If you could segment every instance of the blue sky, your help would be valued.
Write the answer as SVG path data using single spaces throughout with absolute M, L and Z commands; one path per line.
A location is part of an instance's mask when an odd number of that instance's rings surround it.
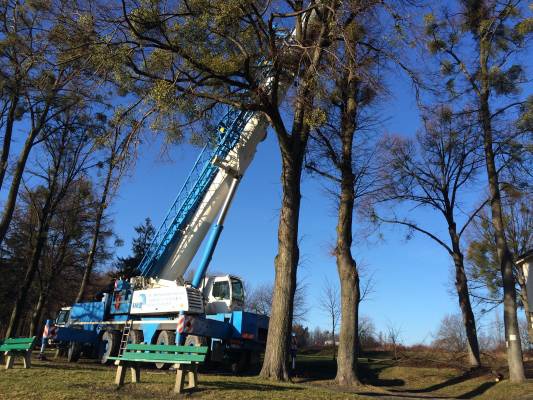
M 384 239 L 354 244 L 354 255 L 365 264 L 365 274 L 373 276 L 374 290 L 369 299 L 362 304 L 360 312 L 373 320 L 378 330 L 384 330 L 389 323 L 401 328 L 404 341 L 410 343 L 429 341 L 444 314 L 458 312 L 456 298 L 450 294 L 451 263 L 446 252 L 427 238 L 417 236 L 406 242 L 404 231 L 399 228 L 389 228 L 383 231 Z M 280 164 L 278 147 L 274 133 L 269 131 L 267 139 L 260 144 L 254 161 L 248 170 L 239 189 L 227 219 L 224 230 L 210 267 L 211 271 L 232 273 L 242 277 L 252 286 L 273 281 L 274 275 L 273 261 L 277 248 L 277 227 L 280 202 Z M 195 160 L 200 149 L 185 145 L 171 148 L 166 156 L 161 156 L 161 140 L 156 138 L 141 147 L 139 159 L 130 176 L 125 178 L 112 207 L 116 233 L 126 242 L 123 247 L 116 250 L 117 255 L 129 255 L 133 227 L 149 216 L 156 226 L 160 224 Z M 305 177 L 303 183 L 300 235 L 301 239 L 301 263 L 299 278 L 306 286 L 309 310 L 306 323 L 309 327 L 329 328 L 327 317 L 318 307 L 325 276 L 332 282 L 337 282 L 335 259 L 328 253 L 334 240 L 336 219 L 334 207 L 317 180 Z M 413 134 L 419 126 L 414 95 L 406 82 L 399 80 L 393 86 L 393 95 L 382 109 L 387 120 L 384 129 L 392 133 Z M 432 215 L 421 215 L 422 220 L 433 221 Z

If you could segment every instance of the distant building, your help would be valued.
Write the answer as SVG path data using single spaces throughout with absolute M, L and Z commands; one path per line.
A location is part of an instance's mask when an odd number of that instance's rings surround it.
M 325 340 L 324 342 L 324 346 L 332 346 L 333 344 L 333 340 Z M 339 341 L 335 341 L 335 345 L 337 346 L 339 345 Z
M 528 298 L 529 308 L 531 310 L 533 310 L 533 249 L 528 250 L 528 251 L 517 257 L 515 262 L 517 266 L 522 268 L 525 280 L 526 280 L 526 290 Z M 528 328 L 529 338 L 530 342 L 533 342 L 533 319 L 532 317 L 533 313 L 530 313 L 530 317 L 528 321 Z

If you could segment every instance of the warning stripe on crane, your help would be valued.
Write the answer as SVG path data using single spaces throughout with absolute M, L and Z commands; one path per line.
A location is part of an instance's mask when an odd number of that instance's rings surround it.
M 177 326 L 177 330 L 179 334 L 183 333 L 184 329 L 185 317 L 184 315 L 180 315 L 178 318 Z

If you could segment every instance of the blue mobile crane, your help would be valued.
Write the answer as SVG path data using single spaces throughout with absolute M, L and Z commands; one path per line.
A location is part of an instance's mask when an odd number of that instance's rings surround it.
M 244 292 L 242 280 L 234 275 L 207 276 L 206 272 L 221 233 L 226 215 L 239 184 L 256 151 L 257 146 L 266 136 L 267 122 L 261 113 L 230 109 L 216 127 L 216 143 L 205 145 L 192 170 L 171 207 L 140 265 L 140 276 L 126 280 L 116 280 L 113 289 L 103 294 L 100 301 L 77 303 L 60 311 L 56 320 L 57 327 L 55 340 L 68 346 L 68 361 L 77 361 L 82 354 L 98 358 L 102 363 L 122 352 L 128 342 L 139 343 L 209 345 L 209 361 L 220 362 L 229 361 L 234 369 L 244 368 L 256 361 L 266 342 L 269 317 L 244 311 Z M 207 240 L 203 256 L 191 282 L 184 282 L 184 274 L 207 236 Z

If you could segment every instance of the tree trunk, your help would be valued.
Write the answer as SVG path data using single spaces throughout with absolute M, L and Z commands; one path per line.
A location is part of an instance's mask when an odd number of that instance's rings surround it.
M 301 171 L 302 169 L 301 162 L 291 160 L 286 157 L 282 157 L 283 164 L 282 168 L 282 202 L 278 232 L 278 253 L 275 259 L 275 278 L 271 314 L 264 361 L 260 375 L 262 377 L 277 380 L 288 380 L 288 373 L 286 364 L 289 340 L 291 331 L 294 296 L 296 285 L 296 275 L 299 258 L 298 235 L 298 227 L 301 195 L 300 190 Z
M 2 153 L 0 157 L 0 189 L 2 188 L 5 176 L 8 166 L 9 157 L 12 138 L 13 126 L 14 125 L 16 109 L 18 105 L 19 98 L 18 93 L 15 92 L 12 97 L 10 106 L 8 112 L 6 123 L 6 128 L 4 134 L 3 142 Z
M 29 332 L 29 336 L 37 336 L 41 325 L 41 317 L 44 305 L 47 298 L 49 289 L 47 284 L 39 293 L 39 297 L 32 314 Z
M 43 309 L 49 298 L 50 289 L 62 270 L 64 266 L 70 239 L 70 235 L 67 234 L 63 237 L 57 260 L 52 259 L 50 265 L 47 267 L 50 269 L 50 273 L 40 291 L 38 301 L 33 312 L 30 327 L 30 335 L 36 335 L 41 325 Z
M 461 250 L 460 243 L 460 238 L 457 232 L 457 227 L 453 215 L 453 210 L 446 196 L 445 201 L 448 212 L 445 216 L 448 224 L 448 230 L 452 246 L 452 256 L 455 268 L 455 285 L 457 293 L 467 340 L 467 351 L 471 368 L 477 368 L 481 366 L 480 352 L 475 319 L 470 299 L 468 284 L 468 280 L 465 272 L 464 261 L 464 256 Z
M 527 291 L 526 282 L 523 269 L 521 266 L 515 265 L 516 277 L 518 283 L 520 288 L 520 298 L 522 303 L 525 316 L 528 323 L 528 330 L 532 329 L 531 328 L 531 318 L 530 313 L 529 300 Z
M 19 190 L 28 157 L 33 146 L 35 140 L 40 130 L 35 128 L 30 131 L 25 142 L 16 165 L 13 177 L 8 195 L 0 222 L 0 245 L 3 243 L 9 227 L 15 208 Z
M 531 309 L 530 311 L 527 289 L 524 281 L 524 284 L 520 283 L 519 284 L 521 288 L 521 293 L 520 295 L 523 306 L 524 313 L 525 315 L 525 319 L 527 326 L 527 330 L 529 337 L 529 349 L 531 349 L 531 340 L 533 337 L 533 331 L 531 313 L 530 315 Z
M 28 265 L 24 279 L 18 293 L 11 315 L 6 333 L 6 337 L 12 337 L 16 335 L 23 307 L 26 302 L 27 296 L 34 278 L 36 271 L 37 271 L 41 255 L 48 236 L 48 214 L 40 224 L 36 244 L 32 252 L 29 265 Z
M 454 252 L 452 256 L 454 261 L 455 269 L 455 284 L 467 339 L 467 343 L 469 362 L 471 368 L 477 368 L 481 366 L 480 352 L 477 334 L 475 318 L 472 308 L 470 299 L 467 279 L 464 266 L 464 258 L 459 248 L 458 237 L 456 232 L 452 232 L 454 228 L 449 228 L 452 234 L 452 244 Z
M 280 147 L 282 162 L 281 182 L 282 186 L 282 201 L 278 231 L 278 253 L 275 259 L 275 278 L 270 321 L 263 365 L 260 373 L 260 377 L 276 380 L 288 380 L 287 361 L 293 314 L 294 297 L 296 286 L 297 270 L 299 259 L 298 230 L 301 194 L 301 179 L 304 157 L 306 151 L 310 128 L 305 121 L 306 112 L 311 109 L 315 95 L 313 86 L 329 27 L 327 22 L 333 14 L 330 10 L 323 10 L 321 25 L 313 50 L 309 50 L 310 58 L 302 77 L 294 103 L 294 112 L 292 130 L 289 136 L 282 119 L 279 108 L 276 103 L 267 113 L 276 132 Z
M 357 365 L 358 319 L 358 308 L 360 296 L 359 285 L 359 278 L 357 273 L 356 264 L 350 254 L 337 255 L 337 266 L 340 278 L 341 292 L 341 320 L 338 351 L 337 358 L 337 372 L 335 380 L 339 385 L 355 385 L 359 384 Z
M 22 309 L 25 303 L 35 275 L 39 266 L 41 255 L 47 241 L 50 221 L 50 216 L 53 211 L 54 205 L 53 197 L 56 195 L 58 174 L 60 173 L 59 168 L 61 164 L 61 155 L 55 167 L 50 182 L 49 191 L 46 198 L 39 217 L 39 225 L 35 245 L 33 249 L 23 282 L 18 292 L 12 311 L 6 334 L 6 338 L 16 334 L 17 329 L 22 312 Z
M 51 105 L 51 99 L 47 99 L 45 106 L 37 121 L 35 121 L 36 125 L 32 124 L 32 128 L 27 137 L 18 159 L 8 195 L 0 222 L 0 246 L 2 245 L 10 225 L 15 207 L 22 178 L 30 152 L 38 135 L 39 135 L 46 123 Z
M 359 330 L 358 321 L 360 296 L 359 277 L 356 263 L 351 253 L 353 216 L 355 197 L 355 187 L 356 179 L 353 172 L 353 141 L 356 130 L 358 82 L 355 60 L 355 25 L 347 27 L 347 40 L 354 48 L 354 56 L 349 56 L 347 70 L 343 76 L 343 84 L 341 88 L 344 104 L 341 117 L 341 134 L 342 148 L 341 161 L 339 166 L 341 178 L 337 227 L 336 260 L 341 289 L 341 323 L 338 352 L 336 382 L 341 385 L 359 385 L 357 362 L 359 343 Z
M 336 359 L 336 350 L 335 331 L 335 316 L 333 313 L 332 318 L 332 351 L 333 349 L 332 356 L 332 360 L 335 361 Z
M 84 273 L 78 293 L 75 300 L 75 304 L 81 302 L 82 300 L 93 269 L 100 233 L 102 220 L 107 204 L 107 199 L 112 178 L 114 164 L 113 157 L 111 157 L 101 198 L 97 208 L 95 224 L 90 250 L 88 254 L 85 266 Z
M 507 358 L 511 382 L 523 382 L 525 378 L 517 315 L 517 308 L 515 286 L 515 279 L 513 269 L 513 258 L 507 242 L 503 218 L 501 197 L 498 173 L 496 166 L 493 148 L 493 141 L 491 119 L 489 104 L 489 84 L 488 71 L 484 62 L 482 62 L 481 72 L 483 79 L 483 87 L 480 97 L 480 122 L 483 132 L 485 160 L 490 194 L 490 204 L 492 216 L 491 220 L 494 230 L 497 252 L 500 264 L 504 296 L 503 300 L 505 333 L 507 349 Z M 482 50 L 481 60 L 486 60 Z
M 341 171 L 341 190 L 339 202 L 337 230 L 336 259 L 341 289 L 341 324 L 338 353 L 336 382 L 342 385 L 355 385 L 359 384 L 357 368 L 358 312 L 360 297 L 359 278 L 356 264 L 351 252 L 353 212 L 355 197 L 354 189 L 355 179 L 352 169 L 352 146 L 355 129 L 353 121 L 355 117 L 355 100 L 349 99 L 347 107 L 349 112 L 343 116 L 344 124 L 342 135 L 343 149 Z M 349 111 L 350 107 L 354 110 Z

